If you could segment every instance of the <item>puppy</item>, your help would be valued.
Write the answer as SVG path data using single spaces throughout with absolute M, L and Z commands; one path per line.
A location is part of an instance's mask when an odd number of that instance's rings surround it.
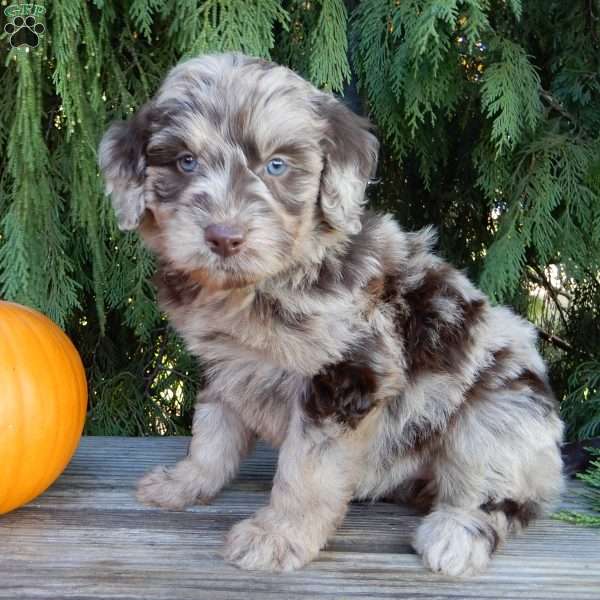
M 364 213 L 365 189 L 376 165 L 378 145 L 367 120 L 357 116 L 331 95 L 322 92 L 286 68 L 235 53 L 194 58 L 177 66 L 168 75 L 154 99 L 128 121 L 112 125 L 101 142 L 99 160 L 121 229 L 137 229 L 158 262 L 157 283 L 160 303 L 191 352 L 201 358 L 209 384 L 198 398 L 189 455 L 172 468 L 157 467 L 139 482 L 138 499 L 149 504 L 174 509 L 213 498 L 233 477 L 258 436 L 281 449 L 269 505 L 233 528 L 226 539 L 225 557 L 244 569 L 292 570 L 313 560 L 342 520 L 350 500 L 395 496 L 416 501 L 431 508 L 415 535 L 414 546 L 429 569 L 456 576 L 479 573 L 510 530 L 521 527 L 552 505 L 562 488 L 560 444 L 563 428 L 542 360 L 535 347 L 535 328 L 504 307 L 493 307 L 465 276 L 432 253 L 432 230 L 406 233 L 389 216 Z

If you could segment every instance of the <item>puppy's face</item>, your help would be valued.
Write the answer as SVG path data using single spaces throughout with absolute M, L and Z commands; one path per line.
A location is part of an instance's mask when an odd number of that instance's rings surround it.
M 376 164 L 377 143 L 366 120 L 357 117 L 332 96 L 320 92 L 288 69 L 239 55 L 219 55 L 190 60 L 173 69 L 152 101 L 144 107 L 128 122 L 112 125 L 100 145 L 100 161 L 121 229 L 139 229 L 149 247 L 165 262 L 216 288 L 239 287 L 255 283 L 287 268 L 323 236 L 344 236 L 359 230 L 365 186 Z

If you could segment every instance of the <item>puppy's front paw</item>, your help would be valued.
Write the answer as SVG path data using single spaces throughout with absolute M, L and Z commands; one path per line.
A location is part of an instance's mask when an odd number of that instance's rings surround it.
M 435 511 L 426 517 L 417 531 L 414 544 L 415 550 L 422 556 L 423 562 L 432 571 L 455 577 L 466 577 L 475 575 L 482 572 L 487 566 L 497 541 L 497 536 L 491 524 L 487 523 L 476 518 L 469 519 L 468 515 L 464 514 L 460 515 L 444 511 Z
M 140 479 L 138 483 L 136 496 L 139 501 L 145 504 L 173 510 L 182 509 L 195 503 L 198 499 L 199 491 L 197 477 L 193 471 L 188 472 L 181 463 L 175 467 L 169 468 L 163 466 L 155 468 Z
M 251 518 L 243 521 L 234 526 L 227 536 L 224 553 L 225 559 L 243 569 L 250 570 L 283 571 L 289 571 L 297 569 L 309 562 L 314 557 L 302 544 L 300 540 L 295 540 L 287 532 L 277 531 L 269 526 L 262 523 L 259 519 Z

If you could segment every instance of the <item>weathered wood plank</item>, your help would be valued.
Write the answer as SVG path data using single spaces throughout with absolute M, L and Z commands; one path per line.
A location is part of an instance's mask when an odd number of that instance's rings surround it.
M 22 509 L 0 518 L 0 598 L 164 599 L 305 598 L 463 598 L 600 599 L 600 532 L 544 519 L 500 550 L 487 574 L 464 581 L 435 576 L 424 569 L 410 547 L 410 539 L 420 519 L 410 508 L 383 503 L 353 505 L 341 528 L 319 560 L 300 572 L 280 575 L 245 573 L 224 563 L 219 554 L 225 532 L 235 523 L 266 503 L 276 460 L 275 453 L 262 446 L 246 461 L 237 480 L 209 506 L 197 506 L 185 511 L 164 512 L 137 504 L 133 494 L 135 479 L 155 464 L 174 463 L 187 451 L 187 438 L 136 439 L 112 438 L 85 438 L 69 469 L 48 492 Z M 578 507 L 577 486 L 572 485 L 562 504 L 570 508 Z

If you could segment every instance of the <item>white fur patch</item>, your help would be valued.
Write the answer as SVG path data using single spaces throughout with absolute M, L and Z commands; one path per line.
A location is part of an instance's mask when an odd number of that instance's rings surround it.
M 453 507 L 444 507 L 437 509 L 425 518 L 416 533 L 414 545 L 415 549 L 422 557 L 424 564 L 432 571 L 455 577 L 472 576 L 481 572 L 487 567 L 492 553 L 494 544 L 492 534 L 493 526 L 481 511 L 471 512 Z

